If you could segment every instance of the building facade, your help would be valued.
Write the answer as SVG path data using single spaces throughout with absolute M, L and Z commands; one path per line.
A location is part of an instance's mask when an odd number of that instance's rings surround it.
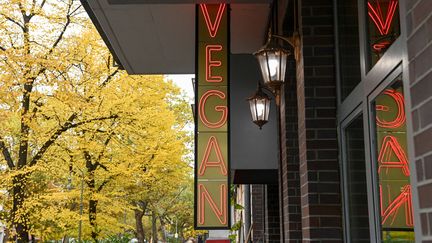
M 219 1 L 231 4 L 231 51 L 230 55 L 231 135 L 232 182 L 239 185 L 239 202 L 247 207 L 239 216 L 231 217 L 246 222 L 241 230 L 239 239 L 257 242 L 432 242 L 432 0 L 280 0 L 276 1 Z M 258 65 L 251 54 L 259 48 L 255 45 L 264 43 L 269 23 L 273 23 L 273 31 L 280 36 L 292 36 L 296 29 L 300 36 L 298 59 L 290 58 L 287 65 L 287 76 L 281 95 L 280 116 L 271 113 L 269 122 L 260 130 L 252 124 L 245 98 L 253 91 L 260 76 Z M 149 68 L 152 64 L 140 65 L 140 59 L 128 52 L 127 40 L 136 38 L 137 33 L 121 31 L 122 27 L 108 12 L 118 7 L 125 11 L 127 5 L 136 12 L 139 6 L 147 5 L 157 9 L 188 9 L 206 1 L 185 1 L 181 4 L 164 1 L 156 3 L 152 1 L 129 1 L 123 4 L 114 0 L 82 1 L 102 36 L 120 64 L 130 73 L 193 73 L 194 61 L 188 66 L 189 53 L 180 51 L 171 55 L 185 55 L 185 62 L 171 70 L 164 66 Z M 162 31 L 171 29 L 166 23 L 158 25 Z M 280 129 L 274 120 L 280 118 Z M 189 41 L 179 36 L 180 43 Z
M 430 156 L 432 145 L 429 136 L 432 116 L 428 107 L 432 96 L 431 63 L 427 59 L 431 58 L 432 1 L 359 1 L 355 0 L 333 1 L 305 0 L 298 2 L 298 19 L 301 36 L 301 59 L 293 66 L 289 66 L 288 72 L 293 75 L 286 80 L 282 110 L 282 129 L 283 141 L 281 174 L 279 200 L 280 225 L 274 225 L 274 229 L 278 229 L 279 239 L 266 238 L 269 242 L 431 242 L 432 221 L 430 212 L 432 201 L 430 194 L 432 170 Z M 289 19 L 288 13 L 281 24 L 283 35 L 290 36 Z M 269 228 L 263 231 L 271 232 L 271 218 L 263 224 Z M 268 196 L 272 189 L 268 189 L 266 193 L 259 193 L 258 197 Z M 270 216 L 273 208 L 266 208 Z

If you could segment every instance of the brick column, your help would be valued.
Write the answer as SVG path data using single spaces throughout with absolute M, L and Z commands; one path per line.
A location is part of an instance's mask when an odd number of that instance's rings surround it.
M 252 185 L 251 195 L 252 205 L 252 225 L 253 223 L 252 230 L 252 241 L 255 242 L 264 242 L 265 237 L 264 236 L 264 206 L 265 202 L 264 197 L 264 186 L 262 185 Z
M 278 184 L 269 184 L 265 186 L 265 218 L 265 235 L 266 243 L 280 243 L 280 225 L 279 202 L 279 188 Z
M 301 11 L 300 24 L 302 39 L 302 56 L 297 67 L 298 127 L 299 138 L 298 142 L 299 146 L 300 183 L 302 213 L 302 230 L 303 242 L 343 242 L 342 229 L 338 151 L 336 110 L 337 106 L 335 70 L 333 20 L 333 0 L 304 0 L 299 2 Z
M 279 188 L 277 184 L 270 184 L 268 185 L 252 185 L 252 189 L 251 193 L 252 199 L 252 214 L 253 232 L 252 238 L 253 242 L 280 243 L 280 229 L 279 200 Z
M 413 186 L 417 186 L 418 194 L 418 200 L 420 211 L 414 212 L 419 215 L 421 225 L 419 225 L 421 238 L 416 238 L 416 242 L 432 243 L 432 138 L 432 52 L 432 2 L 429 0 L 406 0 L 401 2 L 405 4 L 405 13 L 406 22 L 407 42 L 409 66 L 409 79 L 411 103 L 411 114 L 406 114 L 412 116 L 412 124 L 414 148 L 414 158 L 416 170 L 416 175 L 417 181 L 411 181 Z
M 288 65 L 287 72 L 288 77 L 284 88 L 283 97 L 281 105 L 281 115 L 282 119 L 281 123 L 282 145 L 282 177 L 283 189 L 282 196 L 285 237 L 284 242 L 296 243 L 302 241 L 300 192 L 299 158 L 298 141 L 297 93 L 295 77 L 296 70 L 295 67 L 295 61 L 291 60 Z

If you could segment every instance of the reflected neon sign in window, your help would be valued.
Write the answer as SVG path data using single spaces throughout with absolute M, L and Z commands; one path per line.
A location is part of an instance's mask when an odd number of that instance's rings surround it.
M 400 34 L 398 4 L 399 6 L 399 0 L 367 0 L 367 8 L 368 24 L 370 57 L 371 65 L 372 67 L 380 59 L 385 52 L 397 38 Z
M 414 227 L 413 218 L 412 195 L 411 191 L 409 161 L 407 152 L 406 121 L 404 99 L 402 84 L 399 76 L 396 82 L 390 87 L 384 90 L 375 100 L 376 128 L 377 150 L 377 165 L 378 183 L 382 236 L 383 240 L 391 239 L 398 240 L 405 240 L 409 242 L 414 240 L 413 225 Z

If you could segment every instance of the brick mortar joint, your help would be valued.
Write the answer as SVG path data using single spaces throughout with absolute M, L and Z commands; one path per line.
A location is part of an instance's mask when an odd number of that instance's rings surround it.
M 429 19 L 432 15 L 432 12 L 430 13 L 419 23 L 418 24 L 414 29 L 412 29 L 411 33 L 408 37 L 407 35 L 407 40 L 412 37 L 412 35 L 420 29 Z M 405 17 L 405 18 L 409 15 L 409 11 L 408 11 Z M 421 2 L 420 0 L 417 4 L 420 2 Z M 413 8 L 414 10 L 414 7 Z

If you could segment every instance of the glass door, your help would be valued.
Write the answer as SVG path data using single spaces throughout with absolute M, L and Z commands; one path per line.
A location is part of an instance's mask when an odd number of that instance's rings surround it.
M 342 172 L 343 187 L 345 226 L 345 242 L 362 243 L 370 242 L 370 232 L 369 221 L 368 198 L 367 175 L 365 156 L 365 143 L 364 136 L 363 115 L 359 109 L 349 117 L 342 124 L 343 162 L 341 166 L 343 173 Z

